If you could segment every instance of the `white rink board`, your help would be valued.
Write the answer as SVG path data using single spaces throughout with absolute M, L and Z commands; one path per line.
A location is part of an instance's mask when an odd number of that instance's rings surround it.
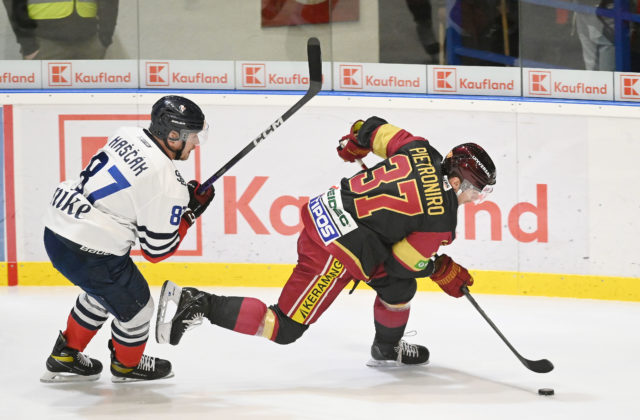
M 334 151 L 338 140 L 356 119 L 377 115 L 415 134 L 427 137 L 443 155 L 456 144 L 473 140 L 485 147 L 497 163 L 498 183 L 487 204 L 495 209 L 493 233 L 487 211 L 478 212 L 474 232 L 465 224 L 465 211 L 459 210 L 458 239 L 443 251 L 453 255 L 464 265 L 487 270 L 640 277 L 640 261 L 635 244 L 640 234 L 637 219 L 640 207 L 640 194 L 634 193 L 633 182 L 640 174 L 635 157 L 640 155 L 640 108 L 633 106 L 454 99 L 327 96 L 316 97 L 271 135 L 216 183 L 217 197 L 203 218 L 202 256 L 176 256 L 173 261 L 294 264 L 296 260 L 296 229 L 299 219 L 295 203 L 321 192 L 358 170 L 358 166 L 341 162 Z M 6 94 L 3 102 L 14 105 L 14 128 L 18 261 L 46 261 L 40 219 L 60 176 L 60 146 L 64 136 L 65 174 L 76 177 L 81 167 L 81 138 L 109 136 L 121 124 L 148 125 L 148 121 L 96 120 L 95 115 L 146 115 L 160 94 Z M 253 94 L 186 94 L 202 105 L 211 126 L 208 143 L 201 147 L 201 178 L 205 180 L 296 102 L 300 95 Z M 232 209 L 233 194 L 237 202 L 244 194 L 246 215 Z M 195 175 L 194 161 L 183 165 L 186 179 Z M 194 249 L 198 238 L 192 231 L 183 249 Z M 517 227 L 534 240 L 517 239 Z M 370 156 L 365 161 L 373 165 L 378 157 Z

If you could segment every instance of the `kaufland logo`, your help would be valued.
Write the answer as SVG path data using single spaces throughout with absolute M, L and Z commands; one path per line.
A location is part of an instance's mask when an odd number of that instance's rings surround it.
M 14 74 L 10 72 L 5 72 L 0 75 L 0 83 L 5 84 L 22 84 L 35 83 L 35 73 L 27 74 Z
M 339 73 L 340 75 L 340 87 L 348 89 L 363 89 L 363 70 L 362 65 L 341 65 Z
M 146 62 L 146 86 L 169 86 L 169 62 Z
M 435 92 L 456 92 L 457 90 L 456 83 L 457 85 L 457 78 L 456 69 L 452 68 L 434 68 L 434 79 L 433 88 Z
M 63 63 L 57 62 L 59 63 L 48 63 L 48 86 L 72 86 L 72 67 L 70 62 Z
M 620 97 L 623 99 L 629 99 L 640 100 L 640 76 L 636 75 L 620 75 Z
M 529 90 L 531 95 L 548 96 L 552 95 L 552 90 L 551 71 L 531 71 L 529 74 Z
M 266 68 L 265 64 L 242 64 L 242 81 L 243 87 L 266 87 Z

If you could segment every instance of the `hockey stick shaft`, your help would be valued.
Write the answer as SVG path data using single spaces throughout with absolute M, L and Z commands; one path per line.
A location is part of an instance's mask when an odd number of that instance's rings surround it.
M 308 89 L 304 96 L 275 121 L 265 130 L 261 133 L 209 178 L 201 184 L 199 191 L 203 191 L 220 178 L 232 167 L 252 150 L 271 133 L 272 133 L 315 96 L 322 89 L 322 72 L 321 51 L 320 44 L 317 38 L 310 38 L 307 43 L 307 53 L 308 59 L 310 84 Z
M 538 373 L 547 373 L 554 369 L 553 365 L 548 359 L 543 359 L 535 361 L 529 360 L 520 355 L 492 321 L 486 314 L 471 295 L 467 287 L 468 286 L 462 286 L 461 290 L 466 297 L 476 309 L 489 324 L 502 340 L 523 364 L 528 369 Z

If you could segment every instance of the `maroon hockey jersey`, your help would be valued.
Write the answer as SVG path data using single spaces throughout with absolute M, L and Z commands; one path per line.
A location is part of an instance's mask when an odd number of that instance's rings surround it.
M 441 173 L 442 156 L 425 138 L 415 136 L 376 117 L 371 117 L 363 124 L 358 133 L 358 143 L 362 146 L 371 148 L 373 153 L 385 159 L 375 166 L 342 180 L 339 189 L 333 188 L 325 193 L 311 199 L 302 210 L 302 216 L 305 227 L 315 241 L 324 245 L 330 253 L 341 261 L 355 278 L 365 280 L 386 275 L 404 278 L 429 276 L 433 270 L 431 259 L 441 245 L 451 243 L 455 237 L 458 204 L 456 194 Z

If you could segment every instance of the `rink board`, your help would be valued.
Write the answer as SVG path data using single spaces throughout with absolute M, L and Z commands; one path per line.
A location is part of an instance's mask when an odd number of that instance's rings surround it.
M 301 226 L 298 209 L 304 202 L 359 170 L 355 165 L 341 162 L 335 155 L 336 142 L 356 119 L 377 115 L 417 135 L 425 136 L 443 154 L 458 143 L 473 141 L 483 145 L 494 158 L 499 173 L 495 191 L 483 205 L 459 209 L 457 241 L 441 250 L 475 272 L 477 292 L 640 300 L 640 264 L 634 244 L 640 234 L 640 228 L 635 222 L 640 204 L 639 194 L 629 194 L 628 182 L 640 174 L 633 157 L 639 155 L 640 108 L 626 104 L 559 102 L 464 98 L 351 96 L 320 94 L 271 135 L 216 183 L 216 200 L 187 237 L 178 255 L 154 267 L 135 255 L 151 284 L 160 284 L 165 277 L 184 283 L 249 286 L 279 286 L 286 280 L 296 259 L 296 238 Z M 76 176 L 90 157 L 120 125 L 147 126 L 149 106 L 160 96 L 156 93 L 7 94 L 4 102 L 12 104 L 11 135 L 12 154 L 4 159 L 12 168 L 14 178 L 4 191 L 15 190 L 15 197 L 5 196 L 8 222 L 14 214 L 15 226 L 4 235 L 8 277 L 1 283 L 29 285 L 64 284 L 49 264 L 42 243 L 42 214 L 59 180 Z M 184 178 L 206 179 L 266 128 L 300 97 L 296 92 L 286 94 L 250 93 L 186 94 L 201 104 L 211 126 L 209 142 L 198 149 L 195 158 L 178 166 Z M 428 280 L 419 282 L 423 290 L 436 290 Z M 365 162 L 373 166 L 378 157 L 370 156 Z M 10 258 L 12 245 L 15 261 Z

